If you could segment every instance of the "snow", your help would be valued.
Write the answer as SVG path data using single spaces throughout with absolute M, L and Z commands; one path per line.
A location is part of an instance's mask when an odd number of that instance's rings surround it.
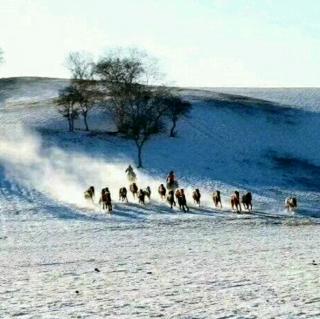
M 129 203 L 119 203 L 117 196 L 119 187 L 128 185 L 124 172 L 127 165 L 135 163 L 136 151 L 132 142 L 103 133 L 102 129 L 112 129 L 112 124 L 102 110 L 96 108 L 88 120 L 93 132 L 68 133 L 64 122 L 52 104 L 58 90 L 66 84 L 66 80 L 48 79 L 15 79 L 15 83 L 0 83 L 3 98 L 0 107 L 0 245 L 1 249 L 0 270 L 0 318 L 153 318 L 320 318 L 319 266 L 311 264 L 314 259 L 320 265 L 319 238 L 319 140 L 320 115 L 309 107 L 309 89 L 306 89 L 306 106 L 301 91 L 291 94 L 299 97 L 299 102 L 291 105 L 278 104 L 289 99 L 285 90 L 275 98 L 274 91 L 265 89 L 263 94 L 257 89 L 234 92 L 182 89 L 182 94 L 193 103 L 192 113 L 178 124 L 178 137 L 173 139 L 161 134 L 146 144 L 144 152 L 145 169 L 138 171 L 138 187 L 152 186 L 152 200 L 143 207 L 129 195 Z M 180 183 L 186 190 L 190 212 L 185 214 L 171 208 L 157 196 L 157 188 L 171 168 L 175 170 Z M 102 212 L 96 195 L 94 206 L 83 200 L 83 190 L 94 184 L 98 192 L 107 185 L 111 190 L 114 207 L 113 215 Z M 235 189 L 253 192 L 255 211 L 251 214 L 234 214 L 229 209 L 229 197 Z M 298 197 L 299 207 L 297 213 L 287 213 L 283 207 L 285 197 L 292 194 Z M 212 208 L 211 193 L 216 189 L 222 190 L 223 210 Z M 194 206 L 191 199 L 192 190 L 197 187 L 202 193 L 201 207 Z M 76 126 L 84 128 L 79 120 Z
M 269 101 L 291 106 L 296 108 L 303 109 L 315 112 L 320 112 L 320 88 L 213 88 L 208 88 L 208 90 L 223 93 L 232 94 L 250 97 Z

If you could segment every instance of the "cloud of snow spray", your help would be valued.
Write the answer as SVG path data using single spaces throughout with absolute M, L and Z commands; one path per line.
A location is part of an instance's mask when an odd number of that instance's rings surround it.
M 125 173 L 125 169 L 131 161 L 126 161 L 114 163 L 110 163 L 103 159 L 94 158 L 87 155 L 71 152 L 67 152 L 56 147 L 47 148 L 42 145 L 41 138 L 35 134 L 22 127 L 17 127 L 14 132 L 2 132 L 0 139 L 0 159 L 6 170 L 7 177 L 13 180 L 27 188 L 36 190 L 47 195 L 55 200 L 83 207 L 92 207 L 85 199 L 83 195 L 85 190 L 91 185 L 95 186 L 96 192 L 96 203 L 98 200 L 100 191 L 102 187 L 109 187 L 114 203 L 118 198 L 118 191 L 120 187 L 125 186 L 128 188 L 128 182 Z M 162 179 L 153 177 L 138 170 L 137 175 L 138 179 L 137 183 L 139 187 L 145 188 L 146 186 L 150 186 L 152 190 L 152 199 L 160 201 L 157 190 L 160 183 L 164 183 L 163 176 Z M 202 203 L 206 206 L 212 206 L 212 201 L 210 196 L 211 192 L 207 191 L 202 193 Z M 185 187 L 187 197 L 190 204 L 193 187 Z M 129 201 L 132 199 L 129 193 Z

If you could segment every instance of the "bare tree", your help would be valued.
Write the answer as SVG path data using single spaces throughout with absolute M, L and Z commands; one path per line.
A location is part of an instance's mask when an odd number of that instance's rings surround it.
M 78 94 L 74 97 L 76 98 L 75 103 L 79 104 L 78 105 L 79 114 L 83 117 L 86 132 L 87 131 L 89 131 L 88 120 L 87 121 L 89 111 L 95 106 L 101 96 L 101 95 L 94 85 L 87 84 L 89 85 L 83 85 L 77 88 L 78 92 Z
M 156 68 L 151 68 L 147 62 L 147 57 L 144 55 L 140 56 L 138 51 L 130 51 L 126 54 L 122 55 L 113 52 L 100 60 L 96 66 L 96 73 L 104 84 L 111 104 L 111 109 L 118 131 L 128 138 L 134 141 L 138 151 L 138 167 L 142 167 L 142 149 L 145 144 L 153 135 L 158 133 L 162 130 L 163 126 L 162 118 L 164 114 L 165 108 L 162 97 L 165 91 L 163 87 L 149 86 L 150 79 L 154 79 L 156 74 Z
M 177 122 L 181 117 L 186 115 L 190 112 L 191 108 L 192 107 L 190 102 L 188 101 L 183 100 L 180 96 L 174 95 L 169 96 L 171 95 L 165 97 L 163 102 L 167 107 L 166 111 L 166 115 L 170 120 L 172 123 L 170 130 L 169 137 L 175 137 L 177 132 L 176 133 L 176 128 Z
M 138 156 L 138 167 L 143 167 L 142 158 L 142 149 L 146 142 L 154 135 L 163 131 L 164 127 L 162 119 L 166 108 L 163 103 L 163 99 L 159 96 L 163 94 L 161 89 L 152 90 L 148 87 L 143 85 L 136 85 L 134 91 L 131 96 L 130 103 L 124 113 L 124 121 L 120 129 L 120 132 L 129 139 L 133 140 L 137 148 Z
M 90 55 L 86 53 L 82 52 L 71 52 L 67 57 L 65 63 L 66 67 L 67 67 L 71 74 L 72 80 L 78 80 L 82 81 L 83 80 L 89 80 L 93 79 L 93 74 L 94 64 L 92 59 Z
M 79 115 L 79 111 L 77 107 L 76 108 L 77 102 L 80 98 L 79 96 L 79 92 L 77 88 L 71 85 L 71 86 L 66 87 L 59 91 L 59 96 L 57 100 L 58 113 L 59 112 L 64 117 L 67 119 L 70 133 L 74 131 L 74 121 Z
M 147 80 L 147 79 L 151 77 L 145 74 L 149 72 L 145 68 L 143 60 L 138 53 L 138 51 L 132 51 L 114 50 L 109 52 L 106 56 L 100 59 L 97 64 L 95 70 L 97 75 L 104 85 L 109 99 L 108 107 L 110 107 L 114 117 L 118 130 L 121 131 L 121 127 L 124 123 L 125 119 L 125 111 L 133 97 L 135 93 L 136 85 L 145 85 Z
M 73 97 L 75 98 L 74 103 L 77 104 L 79 114 L 83 117 L 85 128 L 88 132 L 89 129 L 88 122 L 88 115 L 89 111 L 93 108 L 97 101 L 97 98 L 100 96 L 97 87 L 96 83 L 93 78 L 94 72 L 94 64 L 92 59 L 90 55 L 82 52 L 71 52 L 68 56 L 66 60 L 66 65 L 71 73 L 71 80 L 72 86 L 77 94 L 74 94 Z

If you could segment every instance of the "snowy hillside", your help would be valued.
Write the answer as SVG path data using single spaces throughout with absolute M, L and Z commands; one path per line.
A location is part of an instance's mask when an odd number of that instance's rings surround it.
M 0 277 L 5 278 L 0 290 L 3 317 L 32 318 L 33 313 L 42 318 L 104 318 L 107 314 L 115 318 L 149 318 L 155 316 L 169 318 L 305 318 L 309 315 L 320 315 L 314 304 L 320 301 L 316 284 L 319 274 L 310 263 L 314 259 L 320 261 L 318 246 L 318 229 L 320 194 L 320 112 L 312 106 L 314 97 L 320 95 L 320 89 L 257 90 L 253 89 L 181 89 L 181 94 L 193 104 L 192 113 L 178 123 L 178 136 L 174 139 L 161 134 L 146 144 L 143 156 L 145 169 L 138 171 L 138 186 L 152 186 L 152 201 L 142 208 L 129 194 L 129 204 L 118 202 L 118 191 L 121 186 L 128 186 L 124 169 L 137 160 L 134 143 L 112 134 L 113 124 L 103 110 L 97 107 L 89 117 L 90 133 L 84 132 L 81 120 L 75 124 L 80 130 L 74 133 L 67 132 L 66 123 L 57 112 L 53 103 L 59 89 L 67 84 L 68 80 L 32 78 L 0 79 L 0 209 L 1 223 L 0 244 L 4 258 L 0 263 Z M 183 215 L 175 208 L 172 212 L 166 203 L 160 200 L 156 190 L 172 168 L 176 173 L 181 186 L 185 188 L 191 211 Z M 97 202 L 92 206 L 83 199 L 83 191 L 93 184 L 99 190 L 107 185 L 111 190 L 114 207 L 112 217 L 102 212 Z M 235 214 L 230 211 L 229 198 L 235 189 L 253 192 L 254 213 L 250 214 Z M 300 207 L 295 214 L 286 212 L 282 206 L 287 195 L 296 195 Z M 213 209 L 211 194 L 216 188 L 222 192 L 223 209 Z M 192 203 L 191 192 L 197 186 L 202 193 L 202 204 L 200 208 Z M 294 292 L 297 286 L 305 288 L 299 295 Z M 98 266 L 101 272 L 93 271 Z
M 246 96 L 265 100 L 290 106 L 315 112 L 320 112 L 320 88 L 212 88 L 208 88 L 208 90 L 213 91 L 224 93 L 231 94 Z

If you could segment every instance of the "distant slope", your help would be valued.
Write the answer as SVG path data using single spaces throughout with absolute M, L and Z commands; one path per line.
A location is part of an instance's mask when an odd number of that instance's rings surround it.
M 207 88 L 207 90 L 229 94 L 241 95 L 244 96 L 261 99 L 277 103 L 288 105 L 294 107 L 305 109 L 316 112 L 320 112 L 320 88 Z
M 65 87 L 69 82 L 69 80 L 65 79 L 50 78 L 36 77 L 14 77 L 10 78 L 0 78 L 0 107 L 21 101 L 27 102 L 36 101 L 53 98 L 57 96 L 59 89 Z

